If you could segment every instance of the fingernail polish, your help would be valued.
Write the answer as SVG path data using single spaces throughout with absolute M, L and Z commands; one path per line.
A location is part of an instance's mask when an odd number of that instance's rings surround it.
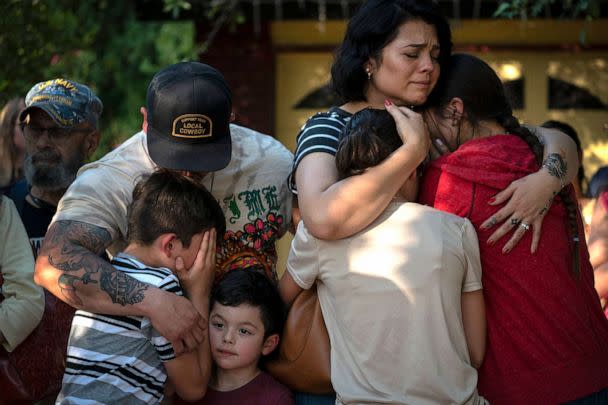
M 389 99 L 385 99 L 384 104 L 385 102 L 385 106 L 391 106 L 392 104 L 392 103 Z
M 493 197 L 487 202 L 490 204 L 491 204 L 495 203 L 496 199 L 497 198 Z

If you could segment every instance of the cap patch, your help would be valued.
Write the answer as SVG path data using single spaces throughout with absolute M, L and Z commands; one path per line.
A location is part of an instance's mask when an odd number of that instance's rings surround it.
M 69 81 L 65 79 L 56 79 L 52 80 L 47 80 L 49 81 L 39 83 L 37 87 L 36 91 L 41 91 L 50 86 L 56 86 L 63 87 L 71 92 L 76 92 L 77 90 L 75 86 Z
M 199 114 L 187 114 L 177 117 L 173 122 L 173 126 L 172 135 L 177 137 L 190 138 L 203 138 L 210 137 L 214 134 L 212 129 L 213 125 L 211 120 L 207 116 Z

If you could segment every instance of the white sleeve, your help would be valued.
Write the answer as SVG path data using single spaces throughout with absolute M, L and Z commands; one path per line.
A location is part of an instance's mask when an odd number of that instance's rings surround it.
M 462 292 L 470 292 L 482 289 L 482 271 L 481 266 L 478 240 L 475 229 L 468 219 L 464 219 L 462 229 L 462 243 L 463 251 L 466 267 L 462 288 Z
M 319 275 L 319 269 L 318 248 L 316 238 L 309 233 L 304 224 L 304 221 L 300 221 L 296 234 L 292 242 L 290 251 L 287 262 L 287 269 L 294 280 L 301 288 L 309 290 Z
M 4 348 L 9 351 L 13 350 L 31 333 L 41 320 L 43 314 L 45 301 L 42 288 L 36 285 L 33 279 L 34 271 L 34 260 L 30 243 L 18 213 L 12 201 L 8 198 L 0 196 L 0 273 L 3 279 L 0 290 L 4 299 L 0 304 L 0 330 L 6 341 Z
M 127 210 L 132 198 L 132 193 L 136 179 L 131 179 L 124 173 L 107 165 L 93 162 L 81 171 L 76 179 L 70 186 L 60 201 L 57 211 L 52 222 L 63 220 L 79 221 L 106 229 L 111 234 L 112 240 L 116 240 L 119 236 L 123 238 L 126 234 L 127 222 Z

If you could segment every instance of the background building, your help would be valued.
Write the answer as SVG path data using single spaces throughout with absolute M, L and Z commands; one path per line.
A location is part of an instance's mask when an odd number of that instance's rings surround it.
M 517 117 L 524 122 L 537 125 L 549 119 L 565 121 L 578 130 L 584 149 L 584 164 L 589 177 L 601 166 L 608 164 L 608 25 L 606 2 L 600 2 L 600 17 L 593 20 L 558 18 L 565 13 L 560 5 L 547 8 L 536 19 L 497 19 L 492 17 L 498 6 L 498 1 L 469 1 L 447 0 L 440 3 L 451 22 L 455 51 L 475 54 L 490 63 L 502 79 L 509 94 Z M 213 38 L 201 60 L 217 67 L 225 74 L 234 91 L 234 103 L 238 122 L 275 136 L 293 151 L 298 130 L 309 116 L 340 102 L 327 87 L 333 51 L 343 38 L 348 16 L 360 2 L 356 1 L 275 1 L 254 1 L 241 3 L 244 14 L 251 16 L 247 23 L 231 28 L 201 21 L 196 22 L 197 42 L 201 43 L 212 34 Z M 286 238 L 280 249 L 284 262 L 290 238 Z

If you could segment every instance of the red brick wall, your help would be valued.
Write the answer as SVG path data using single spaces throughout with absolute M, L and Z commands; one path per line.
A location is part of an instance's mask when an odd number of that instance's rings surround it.
M 233 97 L 233 108 L 236 118 L 235 122 L 267 134 L 274 135 L 274 110 L 275 88 L 274 80 L 275 72 L 275 57 L 270 36 L 270 25 L 264 21 L 261 26 L 261 31 L 257 38 L 251 23 L 239 25 L 233 31 L 224 26 L 215 37 L 207 52 L 199 56 L 201 62 L 206 63 L 216 68 L 223 73 L 232 91 Z M 197 24 L 197 43 L 202 44 L 207 37 L 210 27 L 205 22 Z

